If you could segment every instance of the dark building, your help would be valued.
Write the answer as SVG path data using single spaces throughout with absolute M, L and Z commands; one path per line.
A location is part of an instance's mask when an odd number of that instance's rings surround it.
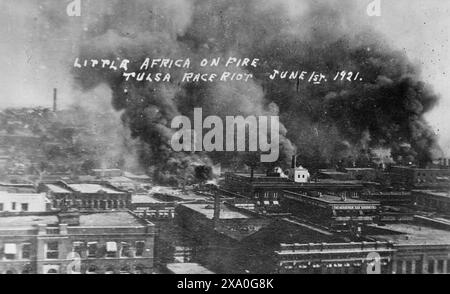
M 394 185 L 404 187 L 408 189 L 425 189 L 430 188 L 434 189 L 441 188 L 450 188 L 450 169 L 441 167 L 439 168 L 422 168 L 403 166 L 395 166 L 391 168 L 390 172 L 391 183 Z
M 252 175 L 244 174 L 226 173 L 225 178 L 225 182 L 224 189 L 252 199 L 259 205 L 265 206 L 278 205 L 283 190 L 293 191 L 293 192 L 316 191 L 328 194 L 350 198 L 358 198 L 364 191 L 373 190 L 374 183 L 369 183 L 353 180 L 343 181 L 334 179 L 313 181 L 302 183 L 295 182 L 287 178 L 262 175 Z
M 281 204 L 285 211 L 299 217 L 307 219 L 315 223 L 320 224 L 334 231 L 353 231 L 356 233 L 361 234 L 363 226 L 374 223 L 377 219 L 380 202 L 347 198 L 344 196 L 339 197 L 331 195 L 323 194 L 319 192 L 298 192 L 284 191 L 281 200 Z
M 396 274 L 446 274 L 450 273 L 450 224 L 441 222 L 426 218 L 420 217 L 416 217 L 415 222 L 405 223 L 385 224 L 382 226 L 371 226 L 367 233 L 367 237 L 373 240 L 384 242 L 393 242 L 395 251 L 392 260 L 391 273 Z
M 418 208 L 427 210 L 434 211 L 450 215 L 450 195 L 449 191 L 423 190 L 413 190 L 412 192 L 414 203 Z
M 176 221 L 195 241 L 195 247 L 193 251 L 192 261 L 203 265 L 217 273 L 275 273 L 279 272 L 280 259 L 276 252 L 280 247 L 282 243 L 338 242 L 343 240 L 327 231 L 321 230 L 309 225 L 293 221 L 286 218 L 269 218 L 241 209 L 220 203 L 220 210 L 217 204 L 210 203 L 196 204 L 184 204 L 176 207 Z
M 374 272 L 374 262 L 378 262 L 379 268 L 378 274 L 386 274 L 391 272 L 391 261 L 395 250 L 393 243 L 385 242 L 346 242 L 348 243 L 294 244 L 282 244 L 280 250 L 276 252 L 280 260 L 278 273 L 287 274 L 365 274 Z
M 140 220 L 129 212 L 112 212 L 79 214 L 75 211 L 69 211 L 58 215 L 54 214 L 40 214 L 25 216 L 2 217 L 0 221 L 0 273 L 16 274 L 23 273 L 51 274 L 80 273 L 92 274 L 133 273 L 153 273 L 154 225 L 148 222 Z

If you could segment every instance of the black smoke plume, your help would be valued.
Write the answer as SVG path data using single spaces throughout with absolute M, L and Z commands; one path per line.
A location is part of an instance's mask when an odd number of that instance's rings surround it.
M 430 161 L 438 149 L 435 136 L 424 119 L 424 115 L 436 104 L 437 98 L 419 78 L 419 69 L 407 59 L 404 53 L 395 51 L 375 32 L 354 17 L 353 5 L 348 1 L 240 1 L 236 0 L 214 1 L 199 0 L 185 1 L 99 1 L 100 8 L 88 25 L 79 54 L 80 58 L 128 58 L 137 66 L 146 58 L 191 58 L 193 67 L 189 71 L 204 72 L 209 69 L 195 67 L 201 58 L 232 56 L 258 58 L 262 61 L 258 68 L 240 69 L 254 74 L 254 80 L 249 82 L 209 83 L 178 83 L 183 70 L 171 69 L 172 79 L 171 83 L 125 82 L 121 74 L 101 69 L 77 69 L 73 71 L 77 84 L 85 91 L 104 83 L 113 90 L 113 106 L 118 110 L 123 110 L 122 122 L 130 128 L 132 136 L 141 139 L 140 161 L 157 180 L 175 184 L 186 183 L 194 178 L 196 164 L 238 164 L 255 158 L 254 154 L 225 153 L 174 153 L 169 145 L 172 132 L 169 125 L 173 117 L 180 114 L 192 116 L 194 107 L 202 107 L 204 115 L 279 115 L 282 124 L 280 165 L 287 164 L 292 153 L 298 154 L 301 164 L 311 168 L 334 166 L 341 158 L 365 156 L 377 148 L 389 149 L 396 160 L 411 160 L 422 165 Z M 350 83 L 329 81 L 320 85 L 291 81 L 270 81 L 267 75 L 274 69 L 282 70 L 321 71 L 332 76 L 339 70 L 359 72 L 363 80 Z

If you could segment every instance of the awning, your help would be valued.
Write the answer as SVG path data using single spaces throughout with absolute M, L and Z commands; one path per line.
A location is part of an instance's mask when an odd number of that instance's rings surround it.
M 4 254 L 15 254 L 13 255 L 17 254 L 17 248 L 16 244 L 7 243 L 7 244 L 3 245 L 5 246 L 4 249 Z
M 116 252 L 117 250 L 117 243 L 115 242 L 107 242 L 106 244 L 106 248 L 108 252 Z

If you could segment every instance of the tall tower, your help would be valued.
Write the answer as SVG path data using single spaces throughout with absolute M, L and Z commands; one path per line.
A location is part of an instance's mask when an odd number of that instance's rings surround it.
M 56 112 L 57 110 L 57 88 L 54 88 L 53 91 L 53 112 Z

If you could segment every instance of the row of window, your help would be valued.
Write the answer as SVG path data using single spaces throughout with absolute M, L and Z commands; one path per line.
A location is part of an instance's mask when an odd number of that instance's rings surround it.
M 27 203 L 21 203 L 20 206 L 21 211 L 25 212 L 29 211 L 29 204 Z M 18 203 L 16 202 L 11 202 L 10 205 L 10 210 L 12 211 L 16 211 L 18 208 Z M 4 211 L 5 209 L 5 205 L 4 203 L 0 203 L 0 212 Z
M 88 258 L 99 258 L 103 257 L 112 258 L 123 257 L 128 258 L 137 257 L 141 257 L 144 255 L 145 245 L 145 241 L 136 241 L 133 248 L 130 243 L 126 242 L 121 242 L 119 243 L 111 241 L 105 244 L 100 246 L 98 242 L 74 242 L 72 247 L 74 252 L 78 253 L 82 257 L 86 256 Z
M 144 255 L 145 247 L 145 241 L 136 241 L 133 248 L 130 243 L 126 242 L 108 242 L 104 245 L 100 246 L 98 242 L 73 242 L 72 251 L 78 253 L 81 257 L 96 258 L 106 257 L 110 258 L 125 257 L 123 258 L 141 257 Z M 32 248 L 31 243 L 16 244 L 12 243 L 6 243 L 3 247 L 3 259 L 7 260 L 24 259 L 30 259 Z M 45 259 L 59 259 L 60 254 L 60 246 L 59 242 L 55 241 L 53 242 L 49 242 L 45 244 Z
M 254 197 L 258 199 L 273 199 L 275 200 L 279 198 L 279 192 L 273 191 L 269 191 L 271 192 L 256 192 L 254 193 Z
M 145 265 L 137 265 L 132 267 L 127 265 L 117 268 L 111 265 L 107 266 L 103 269 L 95 265 L 89 265 L 81 270 L 81 273 L 88 274 L 145 274 Z M 31 266 L 27 264 L 21 271 L 16 269 L 8 269 L 2 273 L 7 274 L 20 274 L 18 273 L 27 274 L 31 274 L 34 272 Z M 44 272 L 47 274 L 60 274 L 60 265 L 50 265 L 46 270 L 44 267 Z
M 62 205 L 69 205 L 79 206 L 80 208 L 99 209 L 115 209 L 126 208 L 127 204 L 127 201 L 111 200 L 71 200 L 65 199 L 63 200 L 54 200 L 53 202 L 53 206 L 55 207 L 59 207 Z
M 396 262 L 396 268 L 395 273 L 400 274 L 422 274 L 422 265 L 423 265 L 422 261 L 408 260 L 404 261 L 400 260 Z M 436 273 L 441 274 L 446 273 L 450 273 L 450 260 L 447 260 L 447 263 L 445 267 L 445 260 L 441 260 L 429 259 L 427 265 L 427 269 L 428 267 L 427 273 L 432 274 Z

